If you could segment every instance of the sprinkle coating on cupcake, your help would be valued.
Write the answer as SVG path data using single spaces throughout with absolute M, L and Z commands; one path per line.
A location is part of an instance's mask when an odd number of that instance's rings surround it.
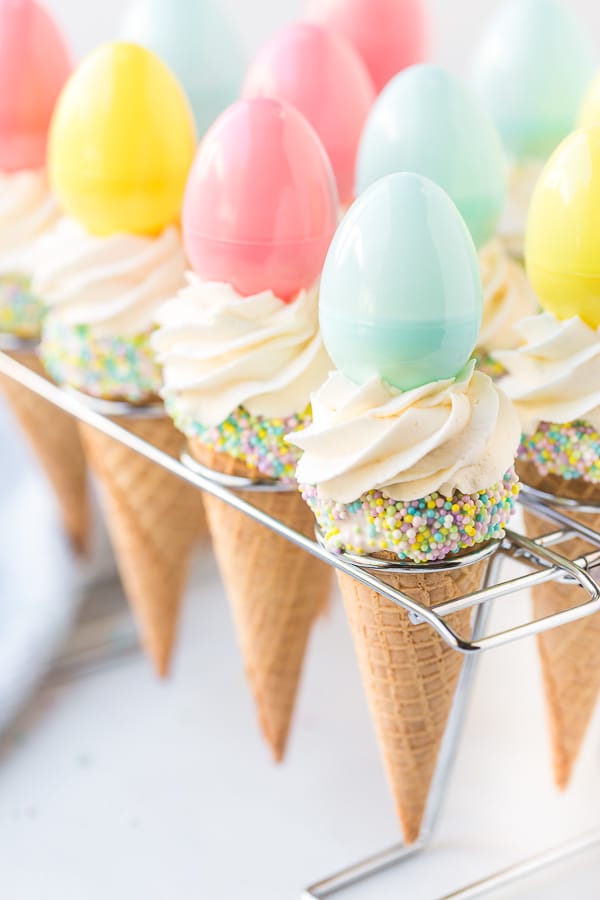
M 600 483 L 600 435 L 594 427 L 582 421 L 561 424 L 541 423 L 533 434 L 523 436 L 518 455 L 520 460 L 532 462 L 543 476 L 553 474 L 568 480 L 581 479 L 591 483 Z
M 476 368 L 480 371 L 489 376 L 492 380 L 496 381 L 506 374 L 506 371 L 502 365 L 492 356 L 484 350 L 476 351 L 477 359 Z
M 519 490 L 518 479 L 512 467 L 500 482 L 483 491 L 471 495 L 455 494 L 449 499 L 435 492 L 421 499 L 409 502 L 392 500 L 381 490 L 370 490 L 354 503 L 342 504 L 322 500 L 315 486 L 301 486 L 302 495 L 314 513 L 329 549 L 335 552 L 347 551 L 359 555 L 366 555 L 385 551 L 397 554 L 398 559 L 420 563 L 434 562 L 504 536 L 504 529 L 513 512 Z
M 150 346 L 150 334 L 133 337 L 99 338 L 92 333 L 89 327 L 84 325 L 68 327 L 49 316 L 45 322 L 40 350 L 42 360 L 50 376 L 59 384 L 67 384 L 88 395 L 104 399 L 117 399 L 135 403 L 143 403 L 157 396 L 161 386 L 161 371 Z
M 44 311 L 44 304 L 32 292 L 30 288 L 30 277 L 16 274 L 0 278 L 0 331 L 9 333 L 24 338 L 34 338 L 39 335 L 41 328 Z
M 285 442 L 286 434 L 308 426 L 311 420 L 310 407 L 300 414 L 296 414 L 283 418 L 269 418 L 250 414 L 244 407 L 240 407 L 218 426 L 206 426 L 182 415 L 178 409 L 177 397 L 166 401 L 167 410 L 173 419 L 177 428 L 189 437 L 197 437 L 209 449 L 226 454 L 256 469 L 265 477 L 277 479 L 285 483 L 295 484 L 295 469 L 302 451 Z

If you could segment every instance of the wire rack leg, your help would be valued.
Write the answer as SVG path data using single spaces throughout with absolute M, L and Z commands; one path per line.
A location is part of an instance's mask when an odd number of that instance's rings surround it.
M 555 847 L 500 871 L 467 887 L 446 896 L 440 900 L 472 900 L 498 890 L 537 873 L 548 867 L 561 863 L 578 854 L 583 853 L 600 845 L 600 828 L 570 840 L 559 846 Z
M 470 654 L 464 661 L 432 784 L 421 833 L 418 840 L 410 845 L 400 844 L 365 859 L 307 888 L 302 895 L 302 900 L 323 900 L 355 884 L 409 859 L 427 847 L 435 830 L 444 803 L 448 783 L 457 755 L 459 742 L 469 701 L 471 696 L 478 655 Z M 477 608 L 472 628 L 474 639 L 484 635 L 491 604 L 483 604 Z M 493 557 L 488 566 L 484 582 L 485 587 L 494 583 L 497 572 L 497 560 Z

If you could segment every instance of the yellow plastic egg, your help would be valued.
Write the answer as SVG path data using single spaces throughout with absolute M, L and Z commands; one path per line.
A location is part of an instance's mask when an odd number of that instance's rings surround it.
M 51 125 L 48 163 L 52 185 L 65 212 L 77 220 L 91 233 L 102 235 L 121 232 L 152 236 L 179 219 L 184 188 L 195 150 L 195 134 L 192 113 L 182 88 L 170 71 L 152 52 L 134 44 L 115 42 L 100 47 L 85 60 L 69 80 L 60 97 Z
M 588 128 L 600 125 L 600 73 L 593 80 L 586 93 L 581 108 L 579 118 L 579 124 L 581 128 Z
M 525 253 L 528 274 L 543 307 L 561 320 L 578 316 L 594 329 L 600 326 L 600 126 L 575 132 L 562 143 L 548 162 L 538 182 L 531 203 L 528 221 Z

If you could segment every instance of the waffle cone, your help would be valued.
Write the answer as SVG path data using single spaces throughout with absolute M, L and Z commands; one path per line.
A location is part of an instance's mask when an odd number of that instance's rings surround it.
M 454 650 L 427 624 L 412 625 L 405 611 L 351 577 L 337 572 L 365 689 L 401 826 L 407 843 L 413 843 L 419 837 L 432 780 L 462 666 L 462 656 Z M 478 589 L 482 582 L 487 564 L 486 560 L 447 572 L 381 574 L 382 580 L 429 607 Z M 449 624 L 464 636 L 470 635 L 471 611 L 463 610 L 448 617 Z M 376 554 L 383 558 L 396 559 L 392 554 Z
M 600 692 L 600 613 L 540 634 L 537 640 L 542 672 L 552 745 L 552 752 L 555 781 L 560 789 L 565 789 L 568 785 Z M 534 464 L 520 464 L 520 476 L 525 483 L 549 493 L 578 500 L 582 504 L 600 497 L 600 488 L 579 479 L 567 481 L 557 476 L 541 476 Z M 581 589 L 573 585 L 550 582 L 532 589 L 535 617 L 539 618 L 551 615 L 582 602 L 583 596 Z M 525 509 L 525 527 L 528 536 L 535 537 L 553 530 L 552 523 Z M 585 540 L 578 538 L 559 544 L 556 551 L 572 559 L 589 552 L 593 548 Z M 568 513 L 576 520 L 596 530 L 600 530 L 600 514 Z
M 142 642 L 160 677 L 167 674 L 176 635 L 181 596 L 184 590 L 192 551 L 203 530 L 204 517 L 200 493 L 180 479 L 111 438 L 85 424 L 80 424 L 80 431 L 87 458 L 103 489 L 106 519 L 125 592 L 137 622 Z M 168 418 L 120 418 L 117 422 L 135 435 L 173 456 L 179 456 L 183 438 Z
M 75 420 L 51 403 L 7 376 L 0 375 L 0 388 L 44 470 L 57 498 L 63 525 L 75 550 L 82 554 L 88 549 L 89 535 L 89 513 L 85 457 L 83 453 Z M 11 354 L 20 362 L 39 375 L 45 374 L 37 355 L 28 352 Z
M 204 501 L 208 523 L 218 564 L 229 598 L 237 636 L 251 690 L 255 700 L 261 729 L 277 762 L 284 756 L 306 649 L 312 624 L 326 602 L 331 583 L 330 568 L 282 537 L 216 498 L 206 495 Z M 309 537 L 314 536 L 314 518 L 297 490 L 281 493 L 238 492 L 241 497 L 264 512 Z M 209 450 L 196 440 L 191 440 L 189 450 L 198 462 L 216 471 L 254 478 L 259 473 L 229 456 Z

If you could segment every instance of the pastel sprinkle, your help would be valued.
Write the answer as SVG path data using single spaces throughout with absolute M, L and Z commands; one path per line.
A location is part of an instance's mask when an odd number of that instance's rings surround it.
M 495 381 L 505 375 L 506 371 L 502 365 L 497 361 L 490 354 L 484 350 L 476 350 L 476 368 L 480 371 L 487 375 Z
M 569 423 L 561 424 L 541 423 L 533 434 L 524 436 L 518 453 L 519 459 L 535 464 L 541 475 L 553 474 L 569 480 L 582 478 L 585 482 L 600 483 L 600 433 L 591 425 L 581 420 Z
M 0 280 L 0 331 L 12 334 L 24 338 L 34 338 L 39 336 L 44 310 L 44 304 L 30 291 L 30 280 L 27 275 L 5 275 Z
M 369 554 L 375 548 L 397 554 L 399 559 L 421 563 L 439 560 L 504 536 L 504 529 L 514 511 L 520 486 L 515 471 L 512 467 L 500 482 L 472 495 L 455 493 L 451 498 L 442 497 L 436 492 L 424 498 L 407 502 L 394 500 L 381 491 L 373 489 L 351 504 L 341 504 L 322 499 L 316 486 L 300 486 L 303 497 L 313 512 L 330 550 L 337 552 L 344 550 L 359 555 Z M 417 508 L 427 512 L 424 516 L 414 515 Z M 394 527 L 389 526 L 392 508 Z
M 127 337 L 96 337 L 88 326 L 81 325 L 69 327 L 58 321 L 50 314 L 44 322 L 40 352 L 45 367 L 52 378 L 59 384 L 67 384 L 91 396 L 107 399 L 120 399 L 135 403 L 141 403 L 157 397 L 161 386 L 161 371 L 150 345 L 150 334 Z
M 295 484 L 295 472 L 301 451 L 284 441 L 287 433 L 307 427 L 311 422 L 310 406 L 303 413 L 279 418 L 269 418 L 251 414 L 241 406 L 219 426 L 206 426 L 181 413 L 178 407 L 177 397 L 166 400 L 166 407 L 177 428 L 189 437 L 198 437 L 208 449 L 227 454 L 258 470 L 265 477 L 277 479 L 285 483 Z

